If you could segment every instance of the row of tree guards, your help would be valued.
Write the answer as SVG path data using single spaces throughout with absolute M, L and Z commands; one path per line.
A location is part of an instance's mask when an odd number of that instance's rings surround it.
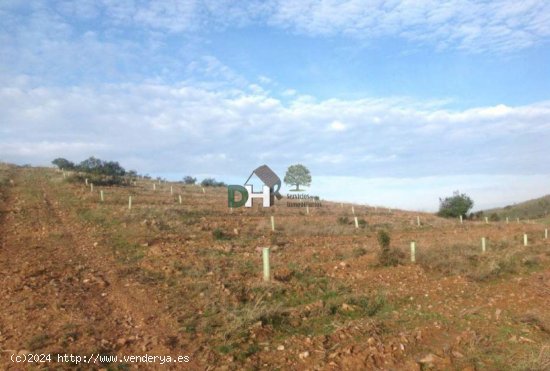
M 270 281 L 270 257 L 269 259 L 270 252 L 270 248 L 265 246 L 262 250 L 263 270 L 263 280 L 267 282 Z M 416 242 L 411 240 L 410 247 L 410 258 L 412 263 L 416 263 Z M 482 253 L 486 253 L 487 249 L 487 241 L 486 237 L 481 237 L 481 249 Z M 524 233 L 523 238 L 523 245 L 528 247 L 528 235 Z M 546 227 L 544 234 L 544 238 L 548 240 L 548 230 Z M 273 216 L 272 218 L 272 226 L 273 224 Z
M 90 191 L 93 192 L 94 190 L 94 184 L 89 182 L 86 177 L 85 182 L 86 186 L 90 185 Z M 354 220 L 355 228 L 358 229 L 359 227 L 359 222 L 357 216 L 354 216 Z M 100 201 L 105 202 L 104 191 L 100 190 Z M 271 216 L 271 222 L 272 230 L 275 231 L 275 225 L 274 218 L 275 217 Z M 416 216 L 416 222 L 417 226 L 421 226 L 420 216 Z M 129 196 L 128 208 L 131 209 L 132 203 L 132 198 L 133 197 Z M 460 224 L 463 224 L 463 217 L 461 214 L 459 217 Z M 170 186 L 170 194 L 173 195 L 174 193 L 173 186 Z M 306 214 L 310 216 L 309 208 L 306 204 Z M 182 204 L 182 196 L 178 195 L 179 204 Z M 355 210 L 352 204 L 351 209 L 352 214 L 355 215 Z M 489 224 L 488 216 L 484 218 L 486 224 Z M 153 190 L 156 190 L 156 183 L 153 183 Z M 520 218 L 516 218 L 516 222 L 520 224 Z M 509 217 L 506 217 L 506 223 L 509 224 Z M 205 194 L 205 188 L 201 187 L 203 194 Z M 392 209 L 388 207 L 388 212 L 391 213 Z M 230 208 L 230 212 L 233 212 L 233 208 Z M 341 207 L 343 208 L 343 203 L 340 203 Z M 375 211 L 377 208 L 375 205 Z
M 263 280 L 269 282 L 271 277 L 270 270 L 270 251 L 269 247 L 262 248 L 263 272 Z M 410 258 L 412 263 L 416 263 L 416 242 L 411 240 L 410 247 Z M 481 249 L 482 253 L 486 253 L 487 247 L 487 241 L 486 237 L 481 237 Z M 525 232 L 523 236 L 523 245 L 528 247 L 528 236 Z M 275 231 L 275 216 L 270 217 L 272 231 Z M 93 183 L 89 183 L 87 178 L 85 180 L 85 184 L 90 186 L 90 191 L 93 192 L 94 188 Z M 354 222 L 356 230 L 359 228 L 359 224 L 357 216 L 354 216 Z M 129 196 L 128 201 L 128 209 L 132 209 L 132 196 Z M 104 191 L 100 189 L 100 198 L 101 202 L 104 202 Z M 544 235 L 544 239 L 548 239 L 548 228 L 545 228 Z M 418 226 L 421 225 L 419 216 L 417 215 L 416 220 Z M 460 214 L 459 219 L 460 223 L 463 224 L 463 216 Z M 354 206 L 351 206 L 351 211 L 353 215 L 355 215 L 355 211 Z M 182 198 L 179 194 L 178 197 L 179 203 L 182 204 Z M 173 195 L 173 186 L 170 186 L 170 194 Z M 306 205 L 306 214 L 309 214 L 309 207 Z M 153 183 L 153 190 L 156 190 L 156 183 Z M 485 216 L 485 223 L 488 225 L 489 221 Z M 506 223 L 509 223 L 509 218 L 506 216 Z M 204 194 L 205 192 L 204 187 L 201 187 Z M 519 217 L 515 219 L 519 224 Z M 391 208 L 387 210 L 391 213 Z M 341 207 L 343 207 L 343 203 L 341 203 Z M 63 171 L 64 176 L 65 178 L 65 173 Z M 230 211 L 232 212 L 232 207 Z

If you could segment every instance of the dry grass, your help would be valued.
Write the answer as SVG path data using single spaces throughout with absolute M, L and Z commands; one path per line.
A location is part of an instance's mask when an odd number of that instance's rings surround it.
M 541 262 L 540 257 L 531 249 L 526 249 L 522 247 L 503 247 L 497 250 L 488 251 L 483 254 L 478 246 L 458 244 L 449 246 L 422 250 L 418 254 L 418 263 L 425 268 L 431 271 L 436 271 L 446 275 L 464 275 L 476 281 L 481 281 L 507 274 L 513 274 L 530 268 L 539 266 Z
M 545 371 L 550 370 L 550 345 L 545 345 L 537 352 L 533 352 L 519 363 L 517 369 L 524 371 Z
M 204 195 L 199 187 L 185 187 L 173 184 L 175 195 L 170 195 L 170 184 L 157 185 L 157 191 L 152 191 L 151 182 L 140 180 L 137 186 L 105 188 L 106 199 L 104 203 L 81 184 L 65 182 L 59 185 L 57 198 L 66 210 L 76 210 L 78 221 L 97 228 L 100 245 L 112 249 L 117 272 L 121 277 L 134 279 L 142 285 L 154 287 L 161 294 L 167 309 L 162 314 L 177 317 L 178 329 L 184 336 L 190 333 L 201 335 L 205 346 L 224 354 L 254 354 L 258 342 L 250 333 L 262 329 L 272 338 L 297 342 L 301 335 L 321 336 L 332 333 L 336 327 L 354 326 L 364 321 L 388 322 L 390 328 L 430 326 L 439 314 L 435 311 L 426 311 L 426 317 L 414 316 L 405 310 L 417 288 L 404 284 L 403 276 L 420 270 L 410 266 L 408 245 L 411 240 L 418 241 L 417 264 L 424 268 L 429 279 L 443 275 L 463 275 L 482 282 L 503 275 L 520 273 L 545 265 L 543 245 L 533 237 L 530 248 L 521 247 L 521 225 L 469 223 L 461 226 L 456 222 L 422 214 L 420 227 L 416 225 L 416 213 L 378 211 L 356 205 L 355 212 L 359 219 L 366 221 L 364 227 L 356 229 L 350 211 L 329 203 L 321 209 L 310 209 L 311 214 L 279 204 L 269 210 L 259 208 L 227 210 L 227 196 L 222 189 L 208 189 Z M 376 266 L 376 254 L 380 250 L 375 234 L 381 229 L 387 229 L 392 237 L 391 246 L 401 266 Z M 258 247 L 272 246 L 272 270 L 275 280 L 268 286 L 261 283 L 261 258 Z M 529 358 L 524 369 L 542 369 L 548 360 L 548 349 Z M 541 315 L 531 315 L 519 320 L 546 331 L 550 323 Z M 480 236 L 503 239 L 507 242 L 489 244 L 487 253 L 483 254 L 478 243 Z M 388 297 L 374 293 L 387 287 L 393 290 Z M 128 194 L 135 195 L 131 212 L 127 208 Z M 483 359 L 486 343 L 475 343 Z M 275 215 L 276 232 L 271 232 L 270 215 Z M 184 203 L 179 204 L 176 196 L 181 193 Z M 362 348 L 364 339 L 354 339 Z M 398 316 L 399 327 L 395 323 L 392 316 Z M 459 245 L 453 241 L 466 241 Z
M 529 324 L 546 333 L 550 335 L 550 318 L 546 315 L 541 315 L 540 313 L 529 311 L 523 315 L 518 318 L 518 322 Z

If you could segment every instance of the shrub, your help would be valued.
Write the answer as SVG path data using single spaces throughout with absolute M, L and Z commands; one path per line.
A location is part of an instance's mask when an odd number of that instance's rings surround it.
M 391 239 L 388 233 L 384 230 L 380 230 L 377 236 L 378 242 L 380 246 L 380 251 L 378 256 L 379 264 L 383 266 L 396 266 L 399 261 L 399 252 L 390 248 Z
M 67 169 L 75 170 L 91 174 L 118 177 L 124 176 L 126 174 L 126 170 L 116 161 L 104 161 L 100 159 L 96 158 L 92 156 L 76 165 L 69 161 L 63 158 L 57 158 L 52 161 L 52 163 L 60 168 Z M 136 176 L 138 174 L 134 172 Z
M 225 233 L 222 229 L 218 228 L 217 228 L 213 230 L 212 234 L 215 240 L 225 240 L 230 238 L 230 236 Z
M 126 172 L 124 168 L 120 166 L 119 162 L 111 161 L 105 161 L 98 159 L 93 156 L 83 161 L 77 166 L 77 170 L 89 173 L 96 174 L 106 175 L 111 176 L 123 176 Z
M 223 182 L 219 182 L 214 179 L 215 178 L 205 178 L 201 183 L 202 186 L 205 187 L 223 187 L 227 185 Z
M 377 238 L 379 244 L 382 249 L 388 249 L 390 245 L 391 239 L 389 235 L 386 231 L 382 230 L 381 229 L 378 233 Z

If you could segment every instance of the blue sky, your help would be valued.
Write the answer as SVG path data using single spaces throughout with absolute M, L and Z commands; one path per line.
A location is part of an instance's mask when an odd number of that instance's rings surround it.
M 547 194 L 550 181 L 548 146 L 550 139 L 550 3 L 543 1 L 363 1 L 359 0 L 337 1 L 128 1 L 4 1 L 0 4 L 0 161 L 46 165 L 55 157 L 65 157 L 76 162 L 93 155 L 119 161 L 124 167 L 177 180 L 188 173 L 200 177 L 212 176 L 227 182 L 243 182 L 253 168 L 266 163 L 283 177 L 287 167 L 298 162 L 308 166 L 314 178 L 310 192 L 330 199 L 424 210 L 437 210 L 439 199 L 458 189 L 471 195 L 478 209 L 507 204 Z

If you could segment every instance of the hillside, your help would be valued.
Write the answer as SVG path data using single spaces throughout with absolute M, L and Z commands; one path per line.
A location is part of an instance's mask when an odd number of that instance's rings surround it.
M 11 359 L 12 355 L 48 354 L 55 358 L 44 367 L 54 369 L 74 369 L 78 362 L 61 362 L 57 355 L 72 354 L 90 362 L 85 369 L 158 369 L 150 364 L 124 358 L 132 355 L 189 356 L 185 366 L 175 362 L 156 366 L 171 370 L 251 370 L 256 369 L 367 370 L 371 369 L 544 370 L 550 366 L 550 242 L 544 235 L 544 224 L 446 220 L 427 214 L 326 202 L 319 208 L 295 208 L 278 201 L 272 208 L 228 209 L 226 189 L 195 186 L 139 180 L 134 186 L 91 187 L 51 169 L 0 167 L 0 330 L 0 369 L 19 370 L 22 366 Z M 378 232 L 388 231 L 394 264 L 380 265 Z M 270 247 L 271 272 L 269 283 L 262 280 L 262 247 Z M 415 262 L 411 262 L 411 240 L 416 242 Z M 481 251 L 480 238 L 486 237 L 486 251 Z M 523 233 L 528 234 L 528 246 L 523 245 Z M 276 226 L 272 232 L 271 216 Z
M 550 195 L 546 195 L 546 196 L 507 206 L 500 208 L 489 209 L 484 211 L 485 215 L 489 216 L 496 214 L 500 220 L 505 220 L 507 216 L 511 220 L 515 220 L 516 218 L 525 219 L 538 219 L 542 218 L 547 219 L 550 214 Z

